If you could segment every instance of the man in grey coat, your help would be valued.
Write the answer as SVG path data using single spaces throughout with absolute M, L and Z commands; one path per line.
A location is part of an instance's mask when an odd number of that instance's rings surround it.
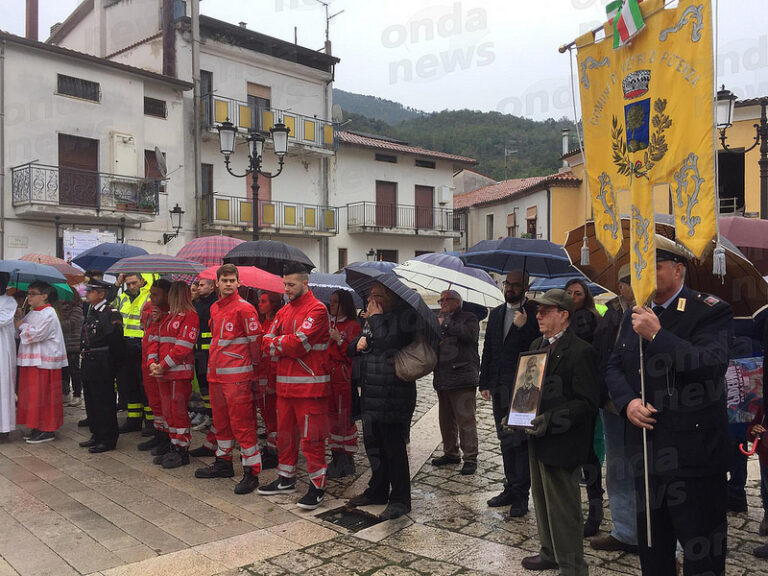
M 439 403 L 439 421 L 442 437 L 444 455 L 431 460 L 434 467 L 460 463 L 459 446 L 463 454 L 464 463 L 460 473 L 465 475 L 474 474 L 477 466 L 478 443 L 476 417 L 476 389 L 478 385 L 480 360 L 478 352 L 479 323 L 475 314 L 462 310 L 462 299 L 455 290 L 442 291 L 439 302 L 441 307 L 439 319 L 441 326 L 441 335 L 438 350 L 438 362 L 434 370 L 433 385 L 437 392 Z

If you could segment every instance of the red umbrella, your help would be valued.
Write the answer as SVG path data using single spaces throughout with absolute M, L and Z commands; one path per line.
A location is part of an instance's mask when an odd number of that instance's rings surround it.
M 23 256 L 18 259 L 29 262 L 33 262 L 50 266 L 62 273 L 66 277 L 68 284 L 78 284 L 84 281 L 84 272 L 67 263 L 65 260 L 45 254 L 31 253 Z
M 238 266 L 239 278 L 241 285 L 252 288 L 279 293 L 284 293 L 284 287 L 282 278 L 253 266 Z M 207 279 L 216 280 L 216 272 L 219 266 L 217 265 L 208 268 L 199 274 L 199 279 Z
M 226 254 L 236 246 L 243 243 L 245 241 L 233 237 L 218 235 L 197 238 L 189 242 L 182 247 L 177 254 L 178 257 L 199 262 L 206 267 L 216 266 L 223 264 L 223 259 Z M 175 280 L 185 281 L 190 285 L 196 276 L 179 275 L 174 277 Z

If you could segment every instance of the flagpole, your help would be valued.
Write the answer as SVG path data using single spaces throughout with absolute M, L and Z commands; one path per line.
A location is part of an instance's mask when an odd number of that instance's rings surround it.
M 647 428 L 642 427 L 644 480 L 645 502 L 646 528 L 647 547 L 652 548 L 652 532 L 651 527 L 650 504 L 649 467 L 648 453 L 647 432 Z M 644 408 L 646 406 L 645 393 L 645 380 L 644 361 L 643 342 L 642 337 L 638 335 L 639 342 L 640 366 L 641 401 Z

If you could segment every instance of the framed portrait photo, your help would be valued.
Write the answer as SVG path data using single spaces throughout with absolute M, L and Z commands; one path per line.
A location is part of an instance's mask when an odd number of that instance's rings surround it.
M 508 428 L 532 428 L 531 422 L 538 414 L 548 356 L 548 350 L 538 350 L 520 354 L 515 377 L 514 385 L 510 400 L 510 410 L 503 425 Z

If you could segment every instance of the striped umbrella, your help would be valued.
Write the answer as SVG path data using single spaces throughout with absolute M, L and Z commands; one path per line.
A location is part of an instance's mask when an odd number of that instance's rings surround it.
M 116 275 L 130 273 L 175 274 L 180 274 L 197 275 L 205 269 L 205 266 L 198 262 L 172 256 L 157 254 L 148 254 L 121 259 L 106 270 L 107 273 Z
M 45 254 L 31 253 L 18 258 L 22 261 L 33 262 L 50 266 L 61 272 L 66 277 L 68 284 L 78 284 L 84 281 L 84 272 L 81 270 L 69 264 L 63 259 Z
M 243 243 L 245 241 L 233 237 L 218 235 L 197 238 L 189 242 L 182 247 L 177 254 L 177 257 L 199 262 L 206 267 L 219 266 L 223 263 L 223 259 L 226 254 L 236 246 Z M 190 285 L 194 280 L 196 276 L 188 275 L 174 276 L 174 280 L 178 280 L 186 282 Z

